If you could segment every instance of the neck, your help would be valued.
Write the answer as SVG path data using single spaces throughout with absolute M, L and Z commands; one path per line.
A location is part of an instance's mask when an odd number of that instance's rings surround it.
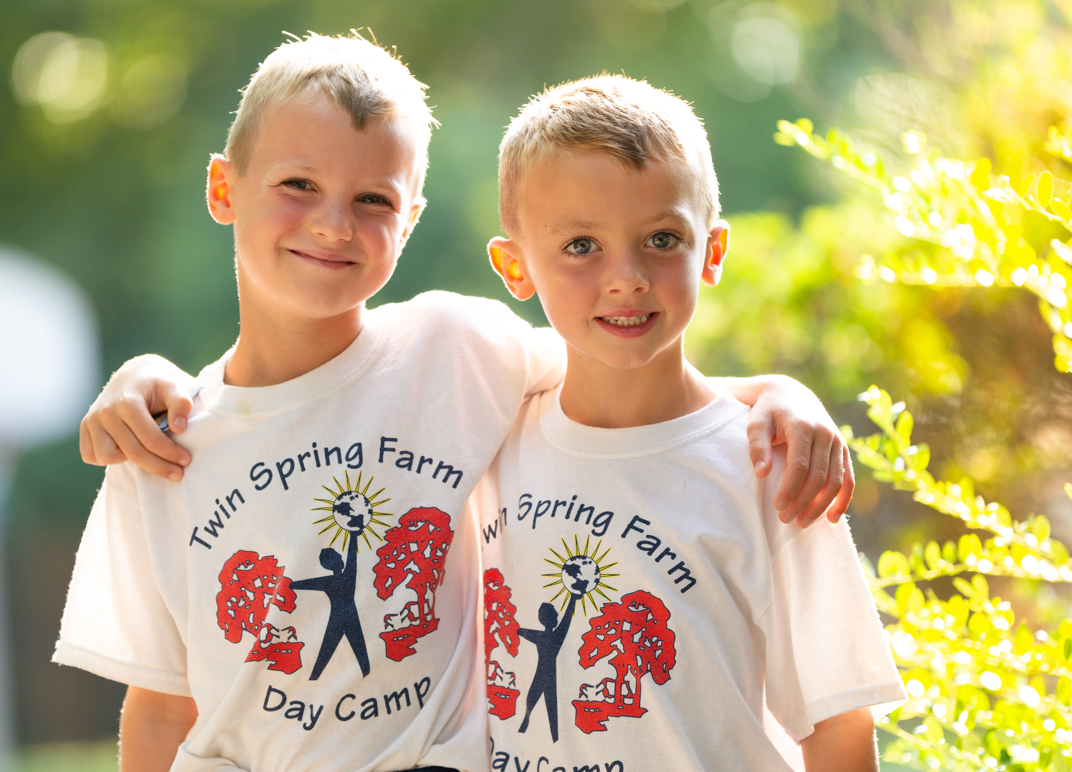
M 243 387 L 261 387 L 274 385 L 291 380 L 318 368 L 340 354 L 354 341 L 361 330 L 363 321 L 363 306 L 338 317 L 327 319 L 281 321 L 258 309 L 241 306 L 240 311 L 240 335 L 233 354 L 226 366 L 224 379 L 226 384 Z
M 614 368 L 590 359 L 567 345 L 567 368 L 560 399 L 563 411 L 571 420 L 584 425 L 600 428 L 625 428 L 665 422 L 699 410 L 715 399 L 716 394 L 701 373 L 685 360 L 682 349 L 676 348 L 662 352 L 649 364 L 636 369 Z

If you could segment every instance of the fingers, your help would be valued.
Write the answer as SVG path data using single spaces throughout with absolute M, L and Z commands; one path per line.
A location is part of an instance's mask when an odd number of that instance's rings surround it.
M 812 440 L 811 453 L 807 466 L 807 473 L 799 490 L 782 513 L 782 521 L 791 521 L 810 509 L 808 516 L 817 517 L 826 509 L 836 494 L 836 489 L 823 501 L 825 490 L 830 479 L 831 451 L 834 440 L 834 436 L 831 430 L 823 425 L 815 430 Z M 810 507 L 818 497 L 822 505 L 817 512 Z M 838 467 L 840 467 L 840 450 L 838 456 Z
M 788 523 L 796 516 L 796 512 L 791 514 L 788 510 L 790 503 L 795 501 L 808 475 L 811 464 L 813 435 L 803 432 L 797 424 L 790 424 L 786 431 L 787 450 L 786 461 L 786 470 L 781 483 L 774 497 L 775 507 L 781 514 L 782 521 Z
M 751 413 L 747 429 L 750 459 L 758 478 L 763 478 L 768 475 L 772 467 L 772 439 L 774 435 L 774 426 L 772 416 L 768 413 L 760 416 L 756 410 Z
M 169 429 L 176 434 L 184 433 L 192 408 L 192 401 L 178 384 L 191 382 L 189 376 L 164 359 L 150 355 L 131 359 L 115 372 L 83 420 L 79 435 L 80 452 L 85 462 L 98 465 L 118 463 L 129 460 L 150 473 L 176 481 L 182 478 L 183 468 L 191 462 L 190 454 L 161 431 L 151 413 L 167 410 Z
M 845 445 L 842 452 L 843 460 L 843 469 L 842 486 L 833 504 L 827 511 L 827 518 L 835 524 L 846 512 L 854 491 L 855 483 L 854 472 L 851 460 L 851 455 L 847 445 Z
M 79 436 L 79 446 L 82 459 L 85 463 L 100 466 L 124 462 L 127 458 L 118 448 L 107 431 L 100 423 L 101 411 L 91 408 L 91 412 L 84 417 L 80 425 Z
M 833 503 L 837 501 L 840 492 L 843 486 L 844 466 L 843 448 L 840 442 L 832 442 L 826 460 L 828 468 L 823 487 L 809 502 L 807 498 L 807 481 L 796 502 L 792 503 L 787 511 L 794 511 L 799 502 L 803 502 L 803 509 L 795 518 L 798 525 L 804 528 L 809 527 L 825 513 L 829 513 Z M 813 463 L 813 472 L 816 467 Z
M 166 407 L 168 422 L 168 429 L 175 434 L 182 434 L 186 429 L 188 419 L 192 410 L 193 404 L 189 396 L 174 382 L 168 381 L 158 384 L 156 390 L 160 393 L 156 396 Z
M 79 430 L 79 447 L 80 455 L 84 463 L 94 465 L 100 465 L 97 461 L 93 450 L 92 441 L 87 424 L 88 416 L 81 420 Z
M 173 442 L 169 436 L 162 432 L 153 418 L 145 401 L 141 396 L 136 394 L 125 397 L 116 403 L 114 410 L 102 408 L 102 422 L 109 418 L 105 424 L 112 439 L 126 457 L 141 468 L 155 475 L 176 481 L 182 478 L 183 467 L 188 465 L 191 459 L 188 452 Z M 186 416 L 190 412 L 186 406 Z

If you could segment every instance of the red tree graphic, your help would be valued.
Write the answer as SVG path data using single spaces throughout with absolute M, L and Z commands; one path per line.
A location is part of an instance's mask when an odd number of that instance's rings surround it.
M 302 645 L 292 627 L 281 631 L 264 622 L 271 604 L 288 613 L 294 611 L 296 596 L 284 571 L 273 556 L 260 557 L 256 552 L 240 550 L 225 562 L 218 577 L 222 587 L 216 598 L 218 626 L 224 631 L 226 640 L 239 644 L 245 630 L 254 635 L 257 639 L 246 661 L 271 660 L 270 668 L 291 674 L 301 667 L 300 652 Z
M 290 674 L 301 668 L 300 652 L 305 644 L 297 640 L 296 632 L 294 627 L 279 629 L 266 622 L 262 626 L 256 643 L 249 653 L 245 661 L 270 661 L 268 669 Z
M 445 559 L 454 535 L 450 527 L 450 516 L 436 508 L 413 508 L 400 518 L 397 526 L 388 530 L 384 535 L 385 544 L 377 550 L 378 562 L 374 568 L 376 576 L 374 584 L 379 598 L 387 600 L 400 586 L 407 586 L 416 593 L 417 600 L 409 602 L 399 614 L 384 616 L 385 632 L 379 633 L 386 645 L 386 653 L 389 658 L 399 661 L 415 652 L 413 645 L 416 640 L 437 629 L 439 621 L 435 614 L 435 592 L 443 580 L 445 573 Z
M 670 679 L 670 671 L 676 663 L 675 634 L 666 625 L 670 615 L 662 601 L 647 592 L 637 591 L 621 597 L 620 602 L 603 604 L 600 616 L 590 620 L 590 630 L 581 637 L 580 664 L 587 669 L 606 656 L 615 655 L 610 661 L 616 672 L 616 677 L 604 679 L 599 685 L 582 685 L 578 700 L 573 701 L 576 711 L 576 724 L 583 732 L 606 731 L 606 719 L 617 716 L 640 717 L 647 711 L 640 704 L 642 677 L 649 672 L 656 684 L 663 684 Z
M 506 720 L 514 715 L 519 691 L 515 687 L 515 674 L 503 670 L 497 661 L 491 660 L 491 653 L 500 643 L 512 656 L 517 657 L 519 643 L 518 624 L 515 618 L 516 608 L 511 601 L 512 590 L 504 583 L 504 578 L 498 569 L 490 568 L 484 572 L 484 633 L 487 692 L 490 713 Z

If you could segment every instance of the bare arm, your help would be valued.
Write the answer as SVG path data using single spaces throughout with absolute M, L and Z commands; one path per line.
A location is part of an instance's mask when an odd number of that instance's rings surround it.
M 181 479 L 184 467 L 191 462 L 190 454 L 160 430 L 152 415 L 167 410 L 169 426 L 173 434 L 182 434 L 193 405 L 186 392 L 192 381 L 190 376 L 163 358 L 153 355 L 145 355 L 128 361 L 114 373 L 83 419 L 80 428 L 80 452 L 84 462 L 96 465 L 116 464 L 129 460 L 152 474 L 176 481 Z
M 191 698 L 165 694 L 131 686 L 127 690 L 120 721 L 119 762 L 119 772 L 168 772 L 181 745 L 197 718 L 197 710 L 194 702 Z
M 786 376 L 769 375 L 749 378 L 722 378 L 718 381 L 738 400 L 752 407 L 748 427 L 750 455 L 757 477 L 766 477 L 773 465 L 772 445 L 787 444 L 787 470 L 774 498 L 783 522 L 796 522 L 805 528 L 825 513 L 831 522 L 836 522 L 847 509 L 855 484 L 849 450 L 832 419 L 815 394 L 798 382 Z
M 873 717 L 870 709 L 864 708 L 838 715 L 816 724 L 813 734 L 803 740 L 801 744 L 806 772 L 880 772 Z

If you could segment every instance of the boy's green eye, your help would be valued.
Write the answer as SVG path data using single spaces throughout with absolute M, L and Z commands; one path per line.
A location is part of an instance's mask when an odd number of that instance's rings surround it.
M 595 243 L 591 239 L 583 238 L 579 238 L 572 241 L 567 245 L 566 250 L 574 254 L 581 255 L 586 255 L 592 252 L 596 247 Z
M 653 235 L 648 239 L 651 246 L 657 249 L 666 249 L 670 248 L 676 243 L 677 239 L 676 235 L 666 232 L 660 232 Z
M 311 190 L 312 186 L 309 181 L 301 179 L 288 179 L 283 182 L 284 186 L 295 188 L 301 190 Z

